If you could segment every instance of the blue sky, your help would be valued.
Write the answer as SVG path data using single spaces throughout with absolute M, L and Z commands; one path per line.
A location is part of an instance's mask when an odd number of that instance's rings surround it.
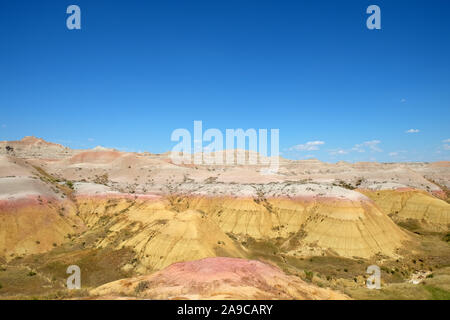
M 14 140 L 30 134 L 78 149 L 100 145 L 134 151 L 167 152 L 176 144 L 169 139 L 172 131 L 178 128 L 193 130 L 193 120 L 202 120 L 204 128 L 263 128 L 280 130 L 280 148 L 284 156 L 297 159 L 315 157 L 325 161 L 425 161 L 450 160 L 450 109 L 450 2 L 445 0 L 421 1 L 343 1 L 267 1 L 263 0 L 171 1 L 61 1 L 1 1 L 0 10 L 0 140 Z M 66 25 L 66 7 L 72 4 L 80 5 L 82 16 L 82 30 L 67 30 Z M 381 30 L 367 30 L 365 9 L 373 3 L 381 7 Z M 420 132 L 407 133 L 411 128 Z

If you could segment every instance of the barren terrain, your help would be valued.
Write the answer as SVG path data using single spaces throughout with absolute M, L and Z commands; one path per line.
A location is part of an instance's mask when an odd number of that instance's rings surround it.
M 167 154 L 131 153 L 98 147 L 91 150 L 75 150 L 33 137 L 25 137 L 21 141 L 0 141 L 0 298 L 26 299 L 31 298 L 55 299 L 72 298 L 235 299 L 450 299 L 450 162 L 422 163 L 325 163 L 318 160 L 296 161 L 281 158 L 278 173 L 266 174 L 264 165 L 176 165 Z M 66 290 L 66 270 L 69 265 L 79 265 L 82 273 L 82 290 Z M 381 268 L 382 290 L 366 289 L 367 267 L 374 264 Z

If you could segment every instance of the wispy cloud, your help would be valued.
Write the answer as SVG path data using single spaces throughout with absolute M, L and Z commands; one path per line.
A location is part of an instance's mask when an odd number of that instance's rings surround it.
M 89 138 L 87 139 L 89 142 L 93 142 L 95 140 L 93 138 Z
M 417 133 L 421 131 L 418 129 L 410 129 L 404 132 L 407 133 Z
M 367 151 L 376 152 L 383 152 L 383 150 L 378 145 L 382 142 L 379 140 L 371 140 L 373 141 L 368 141 L 354 145 L 352 148 L 348 149 L 339 148 L 333 149 L 328 150 L 329 155 L 334 156 L 342 155 L 346 155 L 353 152 L 363 153 Z
M 442 141 L 443 145 L 442 144 L 442 149 L 447 151 L 450 150 L 450 139 L 446 139 Z
M 360 152 L 365 152 L 367 148 L 368 149 L 373 152 L 380 152 L 384 151 L 378 146 L 381 142 L 380 140 L 373 140 L 371 141 L 367 141 L 360 144 L 356 144 L 352 149 L 353 151 Z
M 390 152 L 388 155 L 392 157 L 398 156 L 400 154 L 397 152 Z
M 400 101 L 403 103 L 407 102 L 406 101 L 405 97 L 404 99 L 403 97 Z
M 329 153 L 331 155 L 344 155 L 349 153 L 350 152 L 342 149 L 332 149 L 334 150 L 330 150 Z
M 325 144 L 325 142 L 323 141 L 311 141 L 304 144 L 302 144 L 296 145 L 288 149 L 291 151 L 310 151 L 319 150 L 319 146 Z
M 407 151 L 402 150 L 400 151 L 396 151 L 388 153 L 389 156 L 393 157 L 397 157 L 404 153 L 407 153 Z

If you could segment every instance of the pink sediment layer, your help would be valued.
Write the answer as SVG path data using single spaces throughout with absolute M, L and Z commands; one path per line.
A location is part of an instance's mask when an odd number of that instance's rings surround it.
M 77 154 L 70 159 L 69 161 L 72 163 L 76 163 L 105 162 L 111 162 L 117 159 L 123 155 L 125 153 L 123 153 L 116 151 L 85 151 L 87 152 L 82 152 Z
M 252 279 L 256 276 L 263 277 L 286 277 L 278 268 L 258 261 L 234 258 L 216 257 L 214 258 L 207 258 L 193 261 L 176 263 L 155 274 L 153 278 L 158 279 L 161 277 L 172 282 L 184 284 L 188 282 L 210 282 L 223 280 L 232 281 L 241 281 L 246 278 Z
M 79 194 L 75 197 L 78 199 L 83 199 L 92 198 L 101 200 L 112 199 L 124 199 L 137 200 L 135 199 L 144 200 L 159 200 L 163 198 L 159 195 L 153 194 L 140 194 L 118 193 L 104 193 L 94 194 L 82 193 L 84 194 Z
M 2 210 L 3 211 L 15 210 L 20 209 L 25 207 L 34 206 L 48 205 L 50 203 L 54 203 L 59 202 L 62 200 L 51 197 L 45 197 L 34 195 L 28 195 L 21 198 L 16 199 L 4 200 L 0 200 L 0 214 Z

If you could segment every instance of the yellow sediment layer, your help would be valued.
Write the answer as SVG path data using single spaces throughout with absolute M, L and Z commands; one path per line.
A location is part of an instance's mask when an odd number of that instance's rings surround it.
M 54 202 L 40 204 L 30 203 L 20 204 L 16 206 L 11 202 L 8 206 L 0 208 L 0 256 L 4 256 L 8 261 L 19 255 L 40 253 L 48 251 L 61 244 L 69 241 L 69 235 L 74 235 L 85 230 L 82 220 L 76 216 L 76 207 L 69 201 L 52 201 Z
M 450 221 L 450 204 L 444 201 L 434 197 L 424 191 L 414 190 L 400 191 L 402 190 L 389 190 L 375 191 L 361 190 L 360 192 L 371 198 L 382 211 L 387 214 L 392 215 L 394 219 L 403 220 L 412 219 L 420 222 L 422 227 L 436 231 L 445 231 L 449 229 Z
M 166 209 L 168 203 L 162 201 L 146 200 L 114 199 L 113 201 L 106 199 L 79 199 L 80 209 L 86 222 L 95 227 L 94 223 L 100 223 L 109 217 L 111 223 L 106 236 L 97 246 L 101 247 L 112 246 L 118 249 L 125 247 L 132 248 L 136 253 L 136 257 L 139 262 L 134 266 L 130 265 L 126 266 L 142 273 L 154 270 L 159 270 L 176 262 L 186 261 L 218 256 L 241 257 L 245 255 L 243 248 L 228 237 L 208 215 L 194 210 L 188 210 L 181 212 Z
M 251 199 L 227 198 L 204 198 L 191 201 L 190 207 L 210 213 L 224 232 L 247 235 L 256 239 L 266 239 L 298 237 L 298 243 L 292 248 L 291 253 L 316 255 L 325 252 L 333 252 L 344 257 L 362 257 L 367 258 L 379 253 L 390 256 L 394 256 L 397 249 L 401 247 L 403 242 L 410 239 L 390 218 L 383 214 L 369 201 L 355 201 L 335 199 L 315 200 L 309 200 L 278 198 L 266 200 L 258 203 Z
M 135 249 L 144 268 L 151 269 L 159 269 L 174 262 L 192 260 L 223 254 L 227 256 L 243 256 L 242 249 L 226 235 L 230 234 L 262 240 L 286 239 L 283 249 L 290 254 L 309 255 L 334 254 L 346 257 L 359 257 L 368 258 L 379 253 L 393 257 L 405 241 L 411 240 L 409 236 L 397 226 L 370 201 L 355 201 L 335 199 L 319 200 L 308 200 L 281 198 L 258 200 L 247 198 L 217 197 L 204 197 L 196 196 L 151 201 L 131 200 L 84 199 L 78 201 L 81 215 L 89 225 L 100 222 L 103 215 L 116 219 L 110 228 L 110 232 L 100 245 L 105 246 L 113 244 L 117 247 L 127 246 Z M 130 236 L 125 236 L 120 234 L 121 230 L 129 230 Z

